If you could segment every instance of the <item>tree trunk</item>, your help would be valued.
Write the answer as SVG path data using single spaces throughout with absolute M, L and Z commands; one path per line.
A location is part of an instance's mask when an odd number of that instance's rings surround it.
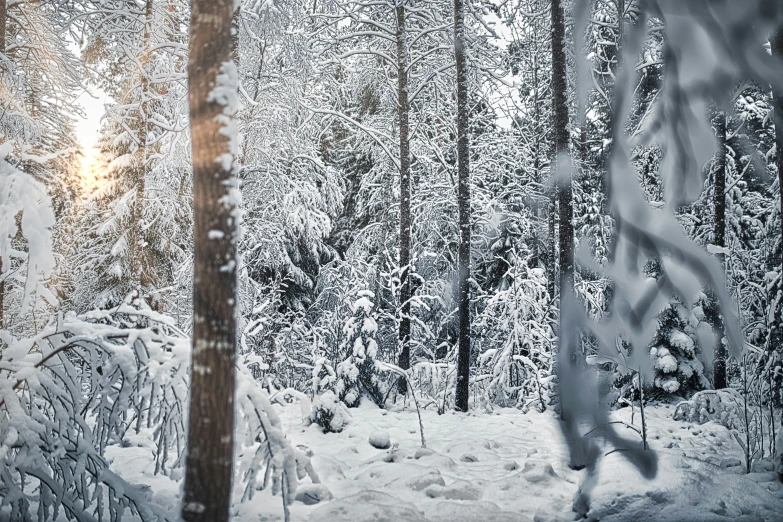
M 556 195 L 552 193 L 547 204 L 548 218 L 548 245 L 549 263 L 547 267 L 548 274 L 548 284 L 547 288 L 551 299 L 554 300 L 556 296 L 556 290 L 557 272 L 556 268 L 557 260 L 556 221 L 557 217 L 557 202 Z
M 237 185 L 234 167 L 236 137 L 231 129 L 236 117 L 237 104 L 236 66 L 231 62 L 233 0 L 192 0 L 188 69 L 190 118 L 193 164 L 194 222 L 193 343 L 187 456 L 182 516 L 188 522 L 224 522 L 229 520 L 232 489 L 235 412 L 236 288 L 236 243 L 238 230 L 235 190 Z
M 7 0 L 0 0 L 0 54 L 4 55 L 6 51 L 6 35 L 7 13 Z M 5 67 L 0 67 L 1 72 Z
M 399 257 L 400 275 L 400 311 L 399 334 L 400 351 L 398 363 L 399 367 L 406 370 L 410 367 L 410 310 L 411 288 L 409 275 L 410 269 L 411 230 L 410 209 L 410 155 L 409 132 L 408 68 L 408 57 L 406 43 L 405 10 L 404 0 L 396 0 L 397 30 L 396 34 L 398 89 L 398 114 L 400 129 L 400 157 L 400 253 Z M 399 393 L 407 393 L 407 383 L 403 377 L 399 379 Z
M 470 335 L 469 290 L 471 229 L 470 220 L 469 137 L 467 87 L 467 55 L 465 47 L 464 0 L 454 0 L 454 38 L 456 69 L 457 97 L 457 147 L 458 169 L 458 205 L 460 238 L 458 256 L 458 300 L 459 334 L 457 374 L 455 406 L 458 411 L 467 411 L 469 394 Z
M 718 112 L 716 119 L 717 151 L 715 161 L 713 201 L 715 216 L 713 235 L 713 244 L 719 247 L 725 247 L 725 209 L 726 169 L 725 154 L 726 146 L 726 116 L 724 112 Z M 727 352 L 722 340 L 723 336 L 723 321 L 719 311 L 715 316 L 715 329 L 718 340 L 713 367 L 714 389 L 722 389 L 727 386 L 726 377 L 726 364 Z M 719 253 L 716 256 L 722 265 L 724 261 L 723 255 Z
M 570 179 L 563 179 L 559 163 L 568 152 L 569 147 L 566 67 L 565 56 L 565 36 L 564 17 L 561 0 L 552 0 L 551 12 L 552 34 L 552 96 L 554 151 L 553 171 L 558 177 L 557 190 L 559 237 L 560 295 L 562 301 L 564 293 L 573 291 L 574 248 L 572 216 L 572 187 Z M 560 318 L 560 338 L 565 331 L 562 312 Z
M 139 105 L 138 142 L 137 162 L 134 173 L 135 177 L 136 195 L 132 213 L 131 258 L 133 281 L 138 287 L 140 298 L 145 298 L 150 289 L 151 284 L 148 272 L 151 268 L 146 266 L 145 259 L 143 212 L 144 208 L 144 199 L 146 190 L 147 158 L 148 113 L 149 107 L 148 101 L 149 93 L 148 66 L 150 61 L 153 8 L 153 0 L 146 0 L 142 54 L 140 59 L 141 69 L 141 97 Z

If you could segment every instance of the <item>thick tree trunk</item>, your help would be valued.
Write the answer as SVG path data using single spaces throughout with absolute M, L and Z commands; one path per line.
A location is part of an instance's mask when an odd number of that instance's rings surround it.
M 561 302 L 565 293 L 573 291 L 574 247 L 572 216 L 572 187 L 570 178 L 564 180 L 558 164 L 569 148 L 566 65 L 565 58 L 565 34 L 564 17 L 561 0 L 552 0 L 551 12 L 552 34 L 552 96 L 554 151 L 553 172 L 556 172 L 559 180 L 557 186 L 559 241 L 560 292 Z M 561 312 L 560 327 L 560 338 L 566 330 L 563 322 L 564 318 Z
M 192 0 L 188 69 L 190 118 L 193 164 L 194 222 L 193 343 L 187 456 L 182 515 L 187 522 L 226 522 L 229 518 L 232 488 L 235 411 L 236 285 L 236 237 L 238 230 L 236 200 L 233 193 L 237 184 L 233 167 L 236 138 L 230 129 L 235 117 L 237 101 L 236 68 L 230 58 L 232 43 L 231 30 L 234 0 Z
M 717 150 L 715 159 L 714 178 L 713 201 L 715 216 L 714 215 L 713 244 L 719 247 L 725 247 L 725 234 L 726 224 L 725 217 L 726 164 L 725 160 L 726 152 L 726 116 L 724 112 L 719 112 L 716 119 Z M 726 388 L 726 365 L 727 351 L 722 341 L 723 335 L 723 322 L 720 314 L 716 313 L 714 326 L 718 340 L 713 367 L 714 389 Z M 723 255 L 719 253 L 716 256 L 723 265 Z
M 469 394 L 470 335 L 469 290 L 471 229 L 470 218 L 469 137 L 467 87 L 467 55 L 465 47 L 464 24 L 464 0 L 454 0 L 454 39 L 456 66 L 457 98 L 457 146 L 458 168 L 458 205 L 460 238 L 458 256 L 458 301 L 459 335 L 455 408 L 460 411 L 467 411 Z
M 410 271 L 411 230 L 410 207 L 411 188 L 410 183 L 409 107 L 408 96 L 408 57 L 406 43 L 405 10 L 404 0 L 396 0 L 396 7 L 397 29 L 396 35 L 397 57 L 398 91 L 398 113 L 400 137 L 399 147 L 400 171 L 400 253 L 399 257 L 400 275 L 400 310 L 399 335 L 400 350 L 398 364 L 401 369 L 408 369 L 410 365 L 410 310 L 411 288 L 409 275 Z M 399 379 L 399 391 L 403 394 L 407 392 L 407 381 L 403 378 Z

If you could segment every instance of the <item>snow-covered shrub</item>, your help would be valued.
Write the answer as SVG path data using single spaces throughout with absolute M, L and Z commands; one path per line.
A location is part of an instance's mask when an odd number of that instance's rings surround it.
M 358 292 L 358 297 L 352 306 L 353 315 L 346 322 L 343 329 L 344 341 L 341 348 L 346 357 L 336 368 L 337 379 L 335 390 L 340 399 L 350 407 L 358 406 L 362 397 L 367 397 L 379 406 L 383 407 L 389 384 L 383 379 L 375 362 L 377 356 L 378 346 L 375 337 L 377 330 L 377 323 L 373 316 L 374 304 L 372 300 L 375 296 L 372 292 L 365 290 Z
M 312 386 L 312 392 L 315 397 L 322 392 L 332 390 L 337 380 L 337 375 L 334 369 L 326 357 L 320 355 L 317 359 L 313 368 L 312 375 L 313 379 Z
M 110 516 L 110 520 L 119 520 L 126 511 L 137 514 L 142 521 L 166 520 L 166 515 L 152 504 L 142 489 L 129 484 L 111 471 L 103 456 L 106 445 L 122 442 L 128 430 L 152 429 L 156 435 L 156 472 L 164 473 L 181 464 L 184 447 L 184 427 L 182 404 L 187 396 L 187 363 L 189 356 L 189 340 L 173 326 L 173 321 L 150 310 L 123 305 L 113 312 L 96 311 L 79 317 L 69 314 L 33 337 L 18 339 L 5 335 L 6 348 L 2 352 L 2 369 L 9 375 L 0 381 L 0 449 L 4 470 L 0 479 L 1 507 L 10 506 L 12 520 L 29 518 L 33 499 L 44 519 L 56 519 L 59 511 L 81 520 Z M 32 498 L 22 485 L 36 483 L 36 498 Z
M 687 396 L 696 391 L 710 387 L 709 382 L 704 373 L 705 368 L 701 358 L 701 351 L 698 341 L 709 342 L 709 326 L 703 322 L 704 315 L 700 307 L 694 307 L 693 312 L 681 306 L 673 305 L 664 310 L 660 315 L 658 329 L 649 352 L 654 365 L 654 378 L 653 382 L 655 391 L 667 395 L 682 395 Z
M 33 338 L 15 338 L 0 329 L 1 340 L 6 346 L 0 353 L 0 370 L 5 374 L 0 381 L 0 457 L 4 466 L 0 478 L 0 519 L 6 515 L 12 520 L 29 520 L 34 506 L 43 520 L 57 519 L 60 513 L 80 520 L 105 519 L 116 521 L 129 512 L 145 522 L 169 520 L 168 514 L 152 504 L 144 489 L 129 484 L 112 470 L 103 455 L 108 445 L 124 443 L 128 431 L 149 430 L 154 436 L 155 472 L 180 477 L 185 447 L 185 404 L 189 389 L 190 339 L 176 327 L 173 318 L 154 312 L 143 303 L 126 303 L 110 311 L 94 311 L 78 316 L 71 313 L 54 321 Z M 273 489 L 293 498 L 298 479 L 311 471 L 308 459 L 285 439 L 280 422 L 264 390 L 245 367 L 239 367 L 237 383 L 237 441 L 241 446 L 239 467 L 247 489 L 258 487 L 254 479 L 259 472 L 264 476 L 263 487 L 271 480 Z
M 332 391 L 327 391 L 313 399 L 310 421 L 321 427 L 324 432 L 341 432 L 349 422 L 350 415 L 344 405 Z
M 482 373 L 476 380 L 484 383 L 484 392 L 488 401 L 506 407 L 516 406 L 525 407 L 534 403 L 539 410 L 545 409 L 548 402 L 548 389 L 544 383 L 551 373 L 553 333 L 550 300 L 546 287 L 546 277 L 542 268 L 529 268 L 523 260 L 511 268 L 506 275 L 510 281 L 508 288 L 499 291 L 491 297 L 477 322 L 483 331 L 483 337 L 494 341 L 494 346 L 484 351 L 479 357 L 479 366 Z
M 19 302 L 18 311 L 22 315 L 34 309 L 36 299 L 43 299 L 53 304 L 58 301 L 43 283 L 52 273 L 55 267 L 55 260 L 52 250 L 52 228 L 55 224 L 55 217 L 46 187 L 32 176 L 18 170 L 4 159 L 11 153 L 13 147 L 11 142 L 0 144 L 0 272 L 3 276 L 4 305 L 7 315 L 9 306 L 7 302 L 13 293 Z M 18 243 L 23 239 L 23 246 Z
M 740 410 L 742 403 L 742 395 L 734 389 L 722 389 L 720 390 L 705 390 L 695 393 L 689 400 L 678 403 L 673 415 L 674 420 L 678 420 L 703 424 L 710 421 L 715 421 L 730 429 L 736 429 L 740 427 Z

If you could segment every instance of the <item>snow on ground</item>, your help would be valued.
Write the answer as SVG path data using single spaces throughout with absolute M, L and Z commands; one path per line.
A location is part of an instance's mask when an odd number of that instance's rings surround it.
M 435 411 L 422 411 L 427 449 L 422 449 L 415 409 L 382 410 L 365 405 L 352 411 L 351 424 L 340 434 L 323 434 L 315 424 L 304 428 L 297 403 L 278 408 L 293 443 L 312 452 L 312 463 L 328 493 L 308 485 L 290 508 L 292 520 L 313 522 L 414 521 L 448 522 L 465 521 L 551 521 L 574 520 L 573 501 L 586 477 L 586 471 L 572 471 L 566 465 L 567 450 L 560 434 L 557 417 L 552 412 L 524 414 L 514 409 L 499 409 L 492 413 L 446 414 L 439 416 Z M 647 482 L 616 452 L 602 458 L 590 494 L 591 502 L 586 519 L 606 521 L 783 521 L 783 488 L 772 471 L 745 475 L 741 450 L 727 429 L 714 423 L 698 425 L 671 420 L 672 406 L 647 407 L 646 412 L 651 448 L 659 455 L 658 477 Z M 151 475 L 154 468 L 143 440 L 131 440 L 131 447 L 110 449 L 114 469 L 130 480 L 151 485 L 154 500 L 175 512 L 180 485 L 167 477 Z M 262 490 L 250 501 L 238 506 L 235 521 L 272 521 L 284 519 L 281 500 Z M 388 450 L 374 448 L 369 441 L 385 433 L 393 446 Z M 632 421 L 630 407 L 613 413 L 614 420 Z M 330 497 L 334 499 L 307 505 L 320 497 Z M 634 417 L 635 425 L 641 425 L 638 407 Z M 627 437 L 639 435 L 621 426 Z

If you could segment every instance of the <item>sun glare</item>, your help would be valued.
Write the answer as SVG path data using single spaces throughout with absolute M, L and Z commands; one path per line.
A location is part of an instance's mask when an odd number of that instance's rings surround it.
M 86 150 L 81 162 L 80 176 L 81 180 L 80 180 L 82 188 L 87 191 L 91 191 L 98 187 L 100 180 L 100 173 L 98 169 L 98 164 L 96 160 L 97 151 L 91 148 Z

